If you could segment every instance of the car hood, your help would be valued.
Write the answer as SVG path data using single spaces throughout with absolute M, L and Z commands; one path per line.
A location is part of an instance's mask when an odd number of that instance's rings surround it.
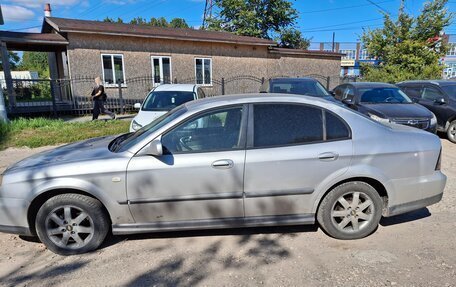
M 107 158 L 116 155 L 108 150 L 108 145 L 116 136 L 108 136 L 106 137 L 95 138 L 70 144 L 66 145 L 47 151 L 45 151 L 24 159 L 6 169 L 5 173 L 13 172 L 14 171 L 29 168 L 33 168 L 67 163 L 79 161 L 77 162 Z
M 424 107 L 418 104 L 398 104 L 381 103 L 377 104 L 359 104 L 366 109 L 366 111 L 381 116 L 385 118 L 428 118 L 428 119 L 432 118 L 432 113 Z
M 168 112 L 169 111 L 142 111 L 142 110 L 132 119 L 142 126 L 144 126 L 150 123 L 157 118 L 164 114 Z

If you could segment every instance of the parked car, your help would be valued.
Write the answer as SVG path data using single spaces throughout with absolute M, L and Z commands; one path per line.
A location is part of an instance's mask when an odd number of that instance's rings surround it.
M 192 84 L 164 84 L 158 86 L 149 92 L 142 105 L 139 103 L 135 103 L 135 108 L 139 110 L 138 114 L 135 116 L 130 125 L 130 132 L 133 132 L 141 128 L 167 112 L 180 105 L 189 101 L 205 97 L 204 91 L 200 86 Z
M 297 95 L 251 95 L 223 96 L 187 102 L 155 120 L 136 132 L 113 137 L 104 137 L 71 144 L 38 154 L 13 165 L 5 171 L 0 189 L 0 231 L 29 235 L 37 234 L 40 239 L 50 250 L 64 255 L 81 253 L 96 249 L 103 241 L 107 233 L 120 234 L 181 230 L 318 223 L 331 236 L 341 239 L 357 239 L 371 234 L 377 227 L 380 219 L 428 206 L 441 200 L 447 177 L 440 172 L 441 143 L 436 135 L 406 126 L 381 124 L 338 104 L 317 98 Z
M 434 133 L 436 132 L 436 127 L 437 121 L 435 115 L 430 111 L 424 107 L 415 103 L 403 92 L 395 85 L 383 83 L 365 82 L 358 82 L 354 83 L 343 84 L 336 87 L 333 92 L 335 99 L 341 101 L 350 108 L 366 115 L 377 121 L 382 122 L 401 124 L 418 128 Z
M 323 98 L 327 100 L 334 101 L 333 97 L 331 95 L 319 81 L 313 78 L 305 77 L 300 78 L 272 78 L 265 82 L 261 88 L 260 92 L 265 93 L 297 94 L 310 96 Z
M 404 92 L 416 102 L 426 107 L 436 115 L 437 119 L 437 130 L 446 133 L 448 138 L 451 142 L 456 143 L 456 81 L 451 81 L 440 80 L 436 81 L 410 81 L 402 82 L 397 84 Z

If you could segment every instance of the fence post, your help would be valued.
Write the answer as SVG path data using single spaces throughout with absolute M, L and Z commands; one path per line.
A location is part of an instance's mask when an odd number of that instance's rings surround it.
M 225 80 L 222 76 L 221 81 L 222 96 L 223 95 L 225 95 Z
M 53 115 L 55 117 L 57 117 L 57 108 L 55 96 L 56 96 L 55 90 L 54 83 L 55 80 L 52 79 L 49 81 L 50 87 L 52 101 Z
M 179 83 L 177 82 L 177 78 L 174 78 L 174 84 L 175 84 Z
M 120 79 L 117 80 L 118 86 L 119 97 L 120 103 L 120 108 L 121 114 L 124 114 L 124 103 L 122 94 L 122 90 L 121 83 Z
M 265 78 L 263 76 L 261 79 L 261 85 L 263 86 L 265 82 Z
M 0 84 L 0 121 L 8 122 L 8 118 L 7 116 L 5 104 L 3 93 L 3 89 Z
M 326 86 L 327 90 L 329 90 L 330 84 L 330 78 L 328 75 L 327 80 Z

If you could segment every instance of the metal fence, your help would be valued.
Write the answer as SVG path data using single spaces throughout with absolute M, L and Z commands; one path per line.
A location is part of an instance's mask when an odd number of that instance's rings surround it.
M 4 94 L 8 113 L 12 115 L 19 115 L 39 113 L 46 113 L 55 115 L 62 114 L 73 114 L 82 115 L 91 113 L 93 104 L 90 95 L 94 85 L 93 77 L 84 76 L 67 79 L 50 80 L 46 79 L 13 79 L 13 95 L 8 95 L 5 82 L 0 80 L 0 85 Z M 133 112 L 135 103 L 141 103 L 150 90 L 155 86 L 152 76 L 145 76 L 126 79 L 124 83 L 106 87 L 108 97 L 105 105 L 107 109 L 120 113 Z M 207 97 L 229 94 L 258 93 L 267 81 L 267 78 L 248 75 L 241 75 L 231 77 L 213 78 L 211 85 L 202 85 Z M 299 76 L 316 78 L 320 82 L 329 89 L 331 77 L 315 74 Z M 178 84 L 194 84 L 198 81 L 194 77 L 183 79 L 174 78 L 172 82 Z M 288 76 L 276 75 L 275 77 L 290 77 Z

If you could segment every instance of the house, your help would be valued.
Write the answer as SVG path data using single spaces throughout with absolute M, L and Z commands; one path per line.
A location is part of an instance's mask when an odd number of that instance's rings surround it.
M 339 84 L 340 63 L 342 54 L 324 51 L 313 51 L 279 48 L 276 42 L 269 40 L 235 35 L 231 33 L 189 29 L 167 28 L 50 17 L 45 17 L 41 34 L 36 34 L 0 31 L 0 40 L 7 49 L 36 49 L 49 52 L 51 80 L 71 79 L 71 96 L 64 95 L 69 89 L 60 87 L 54 89 L 57 101 L 63 101 L 77 97 L 86 97 L 90 92 L 95 77 L 99 76 L 104 80 L 108 96 L 117 97 L 121 94 L 124 99 L 143 99 L 148 91 L 154 86 L 164 83 L 193 83 L 203 85 L 208 95 L 253 92 L 257 92 L 264 79 L 277 76 L 315 76 L 326 86 L 331 88 Z M 52 40 L 56 44 L 52 50 Z M 39 41 L 26 41 L 31 38 Z

